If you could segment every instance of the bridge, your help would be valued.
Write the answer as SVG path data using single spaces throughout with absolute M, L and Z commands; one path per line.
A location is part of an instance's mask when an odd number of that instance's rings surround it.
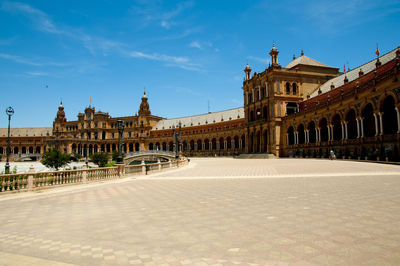
M 170 161 L 174 159 L 175 159 L 175 152 L 169 151 L 162 151 L 151 150 L 147 151 L 141 151 L 133 152 L 126 154 L 125 153 L 124 160 L 126 165 L 132 164 L 135 161 L 156 161 L 160 159 L 162 161 Z
M 43 156 L 39 153 L 27 153 L 25 154 L 20 154 L 9 156 L 16 162 L 20 162 L 29 160 L 36 161 L 40 161 L 42 157 Z

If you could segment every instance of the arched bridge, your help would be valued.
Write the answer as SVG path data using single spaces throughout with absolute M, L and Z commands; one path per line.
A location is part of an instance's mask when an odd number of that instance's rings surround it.
M 163 151 L 150 150 L 148 151 L 141 151 L 129 153 L 124 156 L 124 160 L 126 165 L 130 164 L 134 161 L 143 161 L 141 160 L 148 161 L 156 161 L 159 159 L 163 161 L 170 161 L 174 159 L 175 159 L 175 152 Z
M 30 160 L 35 161 L 40 161 L 42 157 L 43 156 L 39 153 L 28 153 L 26 154 L 22 154 L 14 155 L 14 161 L 20 161 L 18 162 Z

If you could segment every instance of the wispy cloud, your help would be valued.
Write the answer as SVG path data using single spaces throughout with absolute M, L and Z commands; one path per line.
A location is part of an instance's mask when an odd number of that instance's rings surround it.
M 138 51 L 132 51 L 128 53 L 128 56 L 136 58 L 141 58 L 156 61 L 164 62 L 166 66 L 172 66 L 181 68 L 186 70 L 190 70 L 201 71 L 201 69 L 199 65 L 192 63 L 190 59 L 186 57 L 174 56 L 167 55 L 163 54 L 153 53 L 151 54 L 145 53 Z
M 199 65 L 192 62 L 189 58 L 181 56 L 174 56 L 157 53 L 146 53 L 139 51 L 133 51 L 125 44 L 121 42 L 100 37 L 88 34 L 79 29 L 64 26 L 62 27 L 56 25 L 46 13 L 27 4 L 15 2 L 4 2 L 1 7 L 1 10 L 20 13 L 28 17 L 33 23 L 37 29 L 43 32 L 60 35 L 79 41 L 91 54 L 95 55 L 99 53 L 106 57 L 109 53 L 114 53 L 123 56 L 127 55 L 132 58 L 142 58 L 155 61 L 164 62 L 166 67 L 178 67 L 186 70 L 201 71 L 201 69 Z M 53 65 L 57 65 L 49 62 L 38 62 L 35 60 L 13 55 L 5 54 L 0 54 L 0 58 L 11 60 L 15 62 L 34 66 Z M 175 17 L 188 8 L 193 5 L 193 2 L 186 2 L 178 4 L 175 9 L 160 16 L 166 21 L 164 26 L 171 25 L 172 22 L 166 22 L 170 19 Z M 191 30 L 187 30 L 183 34 L 190 34 Z
M 0 58 L 15 62 L 15 63 L 19 63 L 27 65 L 36 66 L 56 66 L 60 67 L 67 66 L 67 64 L 63 63 L 52 62 L 50 61 L 46 61 L 46 59 L 35 57 L 37 58 L 30 58 L 14 55 L 4 53 L 0 53 Z
M 247 57 L 251 62 L 251 60 L 261 63 L 265 63 L 263 64 L 267 63 L 268 65 L 269 59 L 265 58 L 264 58 L 253 56 L 249 56 Z
M 135 6 L 133 9 L 135 13 L 140 15 L 143 17 L 145 24 L 152 22 L 155 22 L 162 27 L 166 29 L 170 29 L 171 27 L 180 24 L 176 20 L 184 11 L 190 9 L 195 5 L 194 1 L 186 1 L 178 3 L 173 9 L 167 10 L 163 10 L 161 6 L 157 3 L 146 1 L 144 1 Z
M 195 48 L 202 49 L 206 47 L 211 47 L 213 46 L 212 42 L 209 41 L 205 42 L 196 41 L 192 41 L 189 45 L 189 47 Z
M 46 76 L 49 74 L 45 72 L 26 72 L 27 75 L 35 77 L 42 76 Z
M 0 46 L 4 46 L 11 45 L 16 39 L 16 37 L 11 37 L 13 38 L 4 39 L 0 39 Z

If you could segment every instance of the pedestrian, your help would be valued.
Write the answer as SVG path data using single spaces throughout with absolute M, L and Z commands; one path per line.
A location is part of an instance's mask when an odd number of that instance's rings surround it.
M 336 158 L 335 154 L 333 150 L 330 150 L 330 160 L 332 160 L 336 159 Z

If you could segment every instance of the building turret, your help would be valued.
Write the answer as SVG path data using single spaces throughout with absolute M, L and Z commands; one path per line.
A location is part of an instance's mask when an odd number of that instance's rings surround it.
M 275 46 L 273 42 L 273 46 L 269 54 L 270 54 L 271 58 L 271 64 L 272 68 L 281 68 L 281 67 L 278 61 L 278 56 L 279 52 Z
M 149 106 L 148 99 L 145 92 L 144 91 L 144 95 L 142 97 L 142 101 L 140 105 L 139 114 L 139 116 L 146 116 L 151 115 L 150 109 Z
M 248 64 L 247 62 L 245 69 L 244 70 L 246 79 L 246 81 L 251 79 L 250 78 L 251 70 L 252 70 Z
M 65 117 L 64 106 L 63 108 L 62 102 L 61 100 L 59 107 L 58 106 L 58 110 L 57 115 L 55 119 L 55 123 L 56 122 L 60 123 L 65 122 L 67 121 Z

